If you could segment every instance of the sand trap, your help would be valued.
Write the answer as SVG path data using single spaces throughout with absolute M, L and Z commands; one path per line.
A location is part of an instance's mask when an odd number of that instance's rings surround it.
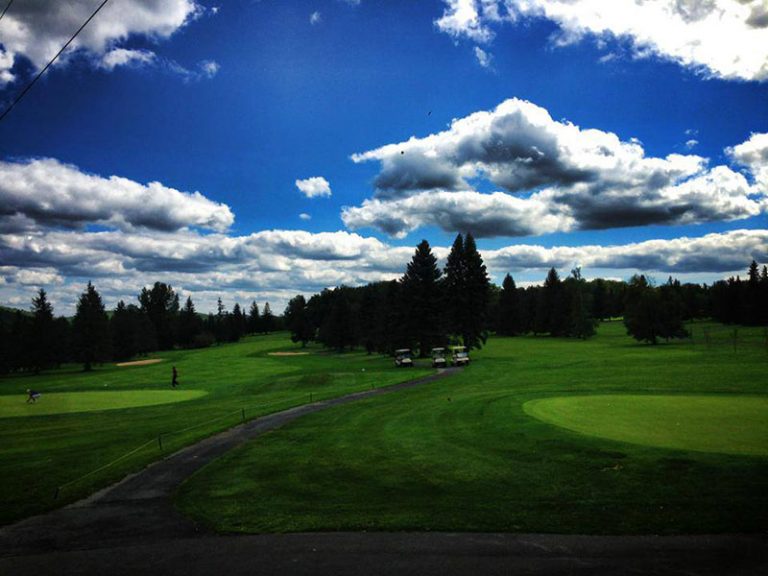
M 139 366 L 159 363 L 163 361 L 163 359 L 149 359 L 145 360 L 128 362 L 117 363 L 116 366 L 121 367 L 135 366 Z
M 272 353 L 268 353 L 268 355 L 273 356 L 300 356 L 307 355 L 310 353 L 308 352 L 270 352 Z

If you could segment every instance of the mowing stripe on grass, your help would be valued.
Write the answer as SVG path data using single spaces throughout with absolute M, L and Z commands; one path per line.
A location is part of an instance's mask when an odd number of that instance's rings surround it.
M 716 395 L 583 395 L 544 398 L 528 401 L 522 406 L 526 413 L 545 422 L 581 433 L 631 443 L 665 448 L 729 454 L 763 456 L 768 455 L 768 398 L 752 396 Z
M 207 390 L 176 390 L 134 390 L 112 391 L 61 392 L 43 393 L 39 400 L 33 403 L 26 403 L 27 395 L 6 395 L 0 396 L 0 418 L 22 417 L 98 411 L 131 408 L 180 402 L 196 399 L 207 395 Z

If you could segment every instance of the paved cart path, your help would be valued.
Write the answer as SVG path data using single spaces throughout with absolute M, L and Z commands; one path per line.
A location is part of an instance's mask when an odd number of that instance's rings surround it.
M 768 574 L 768 537 L 763 535 L 677 536 L 585 536 L 423 533 L 335 533 L 272 535 L 216 535 L 177 512 L 170 501 L 174 490 L 191 474 L 232 448 L 302 416 L 339 405 L 432 382 L 456 372 L 448 368 L 426 378 L 310 404 L 258 418 L 187 447 L 105 489 L 67 507 L 0 528 L 0 574 L 114 575 L 129 574 L 289 574 L 408 574 L 450 576 L 457 574 L 712 574 Z

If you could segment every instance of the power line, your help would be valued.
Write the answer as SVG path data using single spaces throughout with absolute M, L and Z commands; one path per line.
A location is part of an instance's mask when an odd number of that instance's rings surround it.
M 26 86 L 14 100 L 6 110 L 0 116 L 0 123 L 47 70 L 58 58 L 74 40 L 79 34 L 96 15 L 107 3 L 110 0 L 104 0 L 73 35 L 59 51 L 46 65 Z
M 5 8 L 0 16 L 0 21 L 5 15 L 5 14 L 13 3 L 14 0 L 9 0 Z

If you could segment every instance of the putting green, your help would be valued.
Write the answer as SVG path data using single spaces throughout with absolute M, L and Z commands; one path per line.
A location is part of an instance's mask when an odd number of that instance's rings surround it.
M 752 396 L 656 395 L 587 395 L 544 398 L 528 401 L 522 406 L 526 413 L 545 422 L 588 435 L 655 447 L 744 455 L 768 455 L 768 398 Z
M 26 403 L 27 395 L 6 395 L 0 396 L 0 418 L 47 415 L 56 414 L 120 409 L 174 403 L 199 398 L 207 394 L 205 390 L 180 390 L 136 390 L 114 391 L 73 392 L 63 393 L 56 392 L 48 393 L 42 392 L 42 396 L 34 403 Z

